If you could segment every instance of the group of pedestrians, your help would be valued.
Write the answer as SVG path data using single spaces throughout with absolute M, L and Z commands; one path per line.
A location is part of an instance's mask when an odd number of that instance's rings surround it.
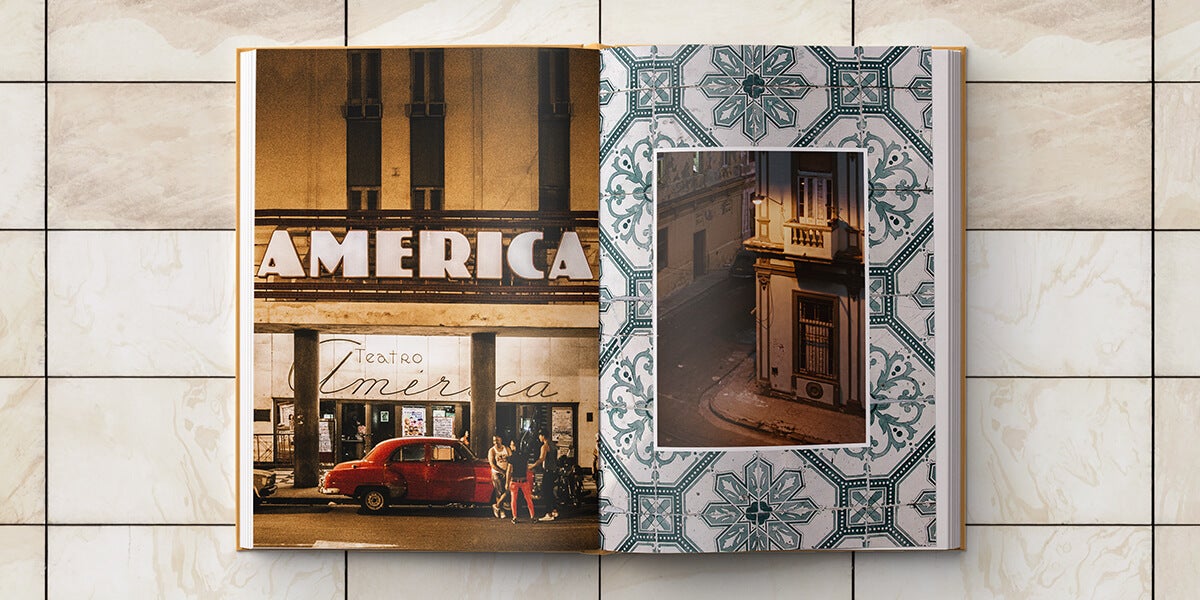
M 500 436 L 493 436 L 493 444 L 488 453 L 488 461 L 492 470 L 492 478 L 496 499 L 492 507 L 494 516 L 505 519 L 504 501 L 508 500 L 511 505 L 511 521 L 518 524 L 519 496 L 523 494 L 530 520 L 552 521 L 559 517 L 553 484 L 558 470 L 558 454 L 547 433 L 539 432 L 535 441 L 530 430 L 523 430 L 507 447 Z M 537 520 L 532 498 L 533 472 L 542 472 L 541 497 L 546 503 L 546 512 Z

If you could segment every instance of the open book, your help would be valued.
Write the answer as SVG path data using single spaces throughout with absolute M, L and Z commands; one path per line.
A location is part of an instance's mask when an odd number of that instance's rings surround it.
M 264 49 L 239 52 L 239 219 L 238 234 L 239 546 L 471 551 L 723 552 L 832 549 L 962 548 L 963 54 L 959 48 L 684 45 L 594 49 L 530 47 Z

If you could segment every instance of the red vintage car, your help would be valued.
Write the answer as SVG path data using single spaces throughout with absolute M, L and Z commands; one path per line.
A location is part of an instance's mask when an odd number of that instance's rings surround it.
M 392 438 L 379 443 L 361 460 L 339 463 L 324 475 L 319 491 L 324 494 L 349 496 L 358 499 L 365 513 L 380 513 L 391 503 L 489 503 L 493 492 L 489 463 L 475 457 L 465 445 L 456 439 L 427 437 Z

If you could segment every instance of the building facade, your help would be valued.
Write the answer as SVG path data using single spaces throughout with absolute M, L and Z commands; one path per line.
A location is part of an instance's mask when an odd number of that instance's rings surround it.
M 759 384 L 775 393 L 859 413 L 866 408 L 866 338 L 864 244 L 865 202 L 864 155 L 857 152 L 755 152 L 756 186 L 753 196 L 754 230 L 743 246 L 755 254 L 757 373 Z
M 410 435 L 469 436 L 475 454 L 485 454 L 494 433 L 511 440 L 522 427 L 549 431 L 562 454 L 590 467 L 597 437 L 598 265 L 597 57 L 595 53 L 543 48 L 397 49 L 336 52 L 295 50 L 259 51 L 257 84 L 256 123 L 254 305 L 255 461 L 297 464 L 297 486 L 314 465 L 356 458 L 382 439 Z
M 712 272 L 727 271 L 752 229 L 753 217 L 749 200 L 755 181 L 755 166 L 752 153 L 743 151 L 682 151 L 659 153 L 656 166 L 656 211 L 657 221 L 656 260 L 657 275 L 656 290 L 658 297 L 665 298 Z

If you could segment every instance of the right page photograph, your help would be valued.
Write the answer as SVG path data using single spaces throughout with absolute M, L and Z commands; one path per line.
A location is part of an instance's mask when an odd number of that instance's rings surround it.
M 601 547 L 614 552 L 716 552 L 891 549 L 954 549 L 962 547 L 962 400 L 963 56 L 961 50 L 920 47 L 820 47 L 741 45 L 615 47 L 601 51 L 600 240 L 601 244 L 600 451 Z

